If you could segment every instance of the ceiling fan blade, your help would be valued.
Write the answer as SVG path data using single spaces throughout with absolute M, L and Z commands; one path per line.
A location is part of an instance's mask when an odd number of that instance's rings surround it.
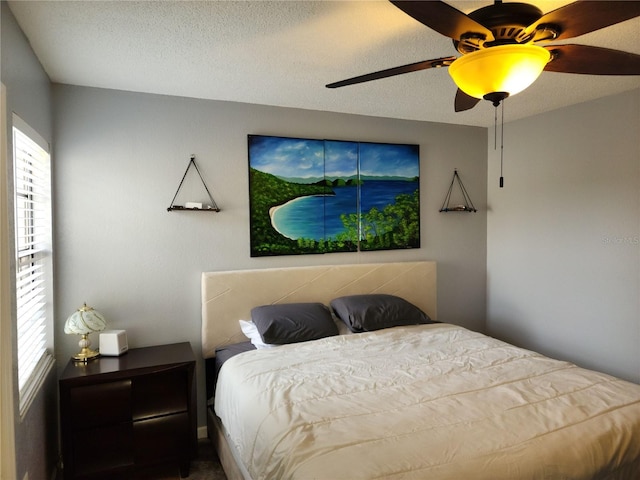
M 640 1 L 620 1 L 606 0 L 602 1 L 590 0 L 579 0 L 552 11 L 544 15 L 537 21 L 526 29 L 526 33 L 533 33 L 540 25 L 550 25 L 559 29 L 559 34 L 554 40 L 572 38 L 636 17 L 640 15 Z
M 544 46 L 552 55 L 552 59 L 543 70 L 555 72 L 600 75 L 640 75 L 640 55 L 632 53 L 598 47 L 572 44 L 562 45 Z
M 455 112 L 459 112 L 464 111 L 471 109 L 477 105 L 480 101 L 480 99 L 470 96 L 463 91 L 458 89 L 456 93 L 454 104 L 454 108 Z
M 442 1 L 406 1 L 390 0 L 395 6 L 416 20 L 441 34 L 456 40 L 460 41 L 464 34 L 472 33 L 477 34 L 485 38 L 485 41 L 493 41 L 494 37 L 491 31 L 462 12 Z
M 363 75 L 332 83 L 326 85 L 327 88 L 336 88 L 370 81 L 407 73 L 433 68 L 448 66 L 457 58 L 452 56 L 436 59 L 423 61 L 410 64 L 387 69 Z

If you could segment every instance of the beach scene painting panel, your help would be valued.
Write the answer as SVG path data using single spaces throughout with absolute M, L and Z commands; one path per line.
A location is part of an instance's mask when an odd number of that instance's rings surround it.
M 406 235 L 407 220 L 413 221 L 416 213 L 407 211 L 407 200 L 400 196 L 400 205 L 394 207 L 398 195 L 417 195 L 419 162 L 419 151 L 416 145 L 397 145 L 253 135 L 248 135 L 251 256 L 308 254 L 419 247 L 419 210 L 417 214 L 418 239 Z M 407 214 L 401 219 L 397 218 L 400 213 Z M 386 155 L 389 162 L 383 162 Z
M 382 250 L 420 247 L 419 159 L 419 145 L 364 143 L 359 143 L 359 185 L 361 202 L 359 214 L 360 234 L 359 250 Z

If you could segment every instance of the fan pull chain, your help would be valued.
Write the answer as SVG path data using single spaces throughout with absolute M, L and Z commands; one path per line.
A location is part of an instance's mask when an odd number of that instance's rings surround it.
M 494 150 L 498 149 L 497 148 L 497 107 L 495 107 L 494 110 Z
M 502 103 L 501 122 L 501 141 L 500 164 L 500 176 L 499 185 L 502 189 L 504 185 L 503 170 L 503 163 L 504 141 L 504 99 Z
M 501 142 L 500 149 L 501 147 L 500 158 L 500 176 L 499 185 L 502 189 L 504 185 L 503 171 L 503 167 L 504 137 L 504 98 L 501 102 L 502 107 L 501 118 Z M 498 149 L 497 148 L 497 114 L 498 106 L 499 105 L 495 104 L 494 113 L 494 150 Z

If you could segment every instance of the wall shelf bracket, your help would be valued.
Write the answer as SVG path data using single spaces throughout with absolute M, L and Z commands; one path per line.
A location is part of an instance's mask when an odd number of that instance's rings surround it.
M 188 165 L 176 192 L 167 211 L 172 211 L 176 210 L 181 211 L 192 211 L 215 212 L 219 212 L 220 210 L 212 196 L 197 166 L 195 162 L 195 155 L 192 154 Z M 210 204 L 201 208 L 199 207 L 192 207 L 187 204 L 186 206 L 179 205 L 175 205 L 175 200 L 191 167 L 194 167 L 200 178 L 210 200 Z
M 477 212 L 477 210 L 474 206 L 458 174 L 457 169 L 455 169 L 449 188 L 441 208 L 439 212 Z M 455 181 L 462 192 L 462 196 L 464 200 L 464 204 L 459 204 L 451 206 L 450 205 L 451 196 Z

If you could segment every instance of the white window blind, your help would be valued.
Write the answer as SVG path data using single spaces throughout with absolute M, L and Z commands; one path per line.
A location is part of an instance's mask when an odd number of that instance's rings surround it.
M 20 411 L 24 412 L 53 362 L 51 351 L 53 346 L 52 289 L 51 177 L 49 152 L 42 146 L 42 140 L 38 137 L 39 142 L 33 139 L 34 132 L 24 133 L 29 127 L 14 119 L 13 137 L 14 155 L 15 247 L 16 253 L 15 278 L 18 368 L 18 383 L 20 395 Z

